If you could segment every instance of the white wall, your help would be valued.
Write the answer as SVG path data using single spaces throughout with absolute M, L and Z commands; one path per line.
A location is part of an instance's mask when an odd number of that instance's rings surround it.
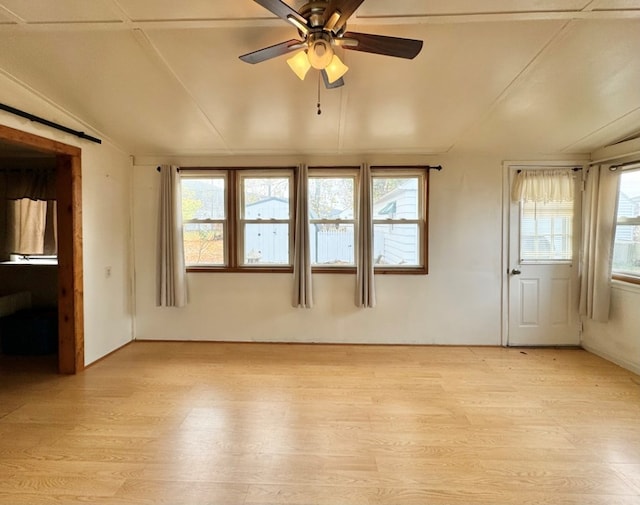
M 381 275 L 376 276 L 378 306 L 372 310 L 355 308 L 355 275 L 314 274 L 314 294 L 317 306 L 310 310 L 291 308 L 292 274 L 208 273 L 188 273 L 190 304 L 182 309 L 155 307 L 155 246 L 159 175 L 154 164 L 134 166 L 134 217 L 136 296 L 136 339 L 379 343 L 468 344 L 499 345 L 501 322 L 501 159 L 441 156 L 436 159 L 395 159 L 395 164 L 442 163 L 444 171 L 431 173 L 429 253 L 429 276 Z M 281 160 L 229 159 L 191 162 L 195 165 L 277 165 Z M 325 166 L 341 163 L 335 160 L 315 160 Z M 340 160 L 344 164 L 352 164 L 355 160 Z
M 584 322 L 584 331 L 582 337 L 582 345 L 586 349 L 637 373 L 640 373 L 640 287 L 626 283 L 613 281 L 612 289 L 610 317 L 608 323 L 599 323 L 588 320 Z
M 129 157 L 106 142 L 100 145 L 63 133 L 4 112 L 0 111 L 0 124 L 82 148 L 82 166 L 84 301 L 85 364 L 89 364 L 131 340 L 132 336 L 132 309 L 130 259 L 130 207 L 131 162 Z M 78 130 L 86 129 L 66 114 L 0 73 L 0 102 Z M 107 266 L 111 266 L 111 276 L 107 278 L 104 271 Z

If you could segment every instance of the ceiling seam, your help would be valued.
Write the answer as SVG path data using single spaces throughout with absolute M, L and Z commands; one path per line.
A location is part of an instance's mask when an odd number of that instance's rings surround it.
M 118 0 L 111 0 L 112 5 L 114 6 L 116 10 L 120 15 L 121 21 L 127 28 L 132 29 L 132 21 L 125 9 L 122 6 Z
M 177 73 L 145 33 L 139 29 L 134 29 L 133 32 L 135 38 L 144 50 L 152 54 L 162 65 L 176 81 L 191 100 L 209 127 L 219 138 L 228 152 L 232 152 L 226 140 L 197 100 L 194 95 Z
M 602 126 L 593 131 L 574 142 L 569 145 L 560 151 L 564 153 L 570 149 L 574 146 L 586 140 L 590 137 L 615 124 L 616 123 L 633 114 L 640 111 L 640 107 L 637 107 Z
M 25 20 L 6 7 L 2 5 L 0 5 L 0 12 L 4 13 L 7 17 L 8 17 L 15 23 L 19 25 L 26 25 L 26 20 Z
M 459 135 L 458 139 L 464 139 L 470 131 L 488 119 L 489 117 L 514 89 L 532 72 L 535 67 L 541 60 L 561 38 L 565 36 L 573 21 L 567 21 L 557 30 L 533 57 L 500 93 L 483 114 Z M 448 152 L 454 149 L 461 140 L 456 140 L 451 146 Z

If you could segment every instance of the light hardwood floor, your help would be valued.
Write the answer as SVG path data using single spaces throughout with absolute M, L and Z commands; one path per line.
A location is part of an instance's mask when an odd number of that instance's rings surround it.
M 128 346 L 76 376 L 57 376 L 52 361 L 38 360 L 32 365 L 5 357 L 0 360 L 0 504 L 24 504 L 311 505 L 462 505 L 483 504 L 640 505 L 640 377 L 582 350 L 447 347 L 343 346 L 139 342 Z

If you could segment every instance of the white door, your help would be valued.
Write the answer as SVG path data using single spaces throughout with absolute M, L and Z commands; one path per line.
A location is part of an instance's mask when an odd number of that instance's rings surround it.
M 509 203 L 508 271 L 504 273 L 508 276 L 508 303 L 507 346 L 538 346 L 579 345 L 578 289 L 578 260 L 580 225 L 581 193 L 580 175 L 579 171 L 576 176 L 576 188 L 574 202 L 542 203 Z M 513 166 L 510 170 L 510 181 L 517 171 Z

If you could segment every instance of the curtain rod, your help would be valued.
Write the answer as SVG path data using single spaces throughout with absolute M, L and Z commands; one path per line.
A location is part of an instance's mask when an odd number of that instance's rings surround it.
M 640 160 L 635 160 L 637 161 L 632 161 L 610 166 L 609 169 L 611 171 L 616 171 L 620 169 L 624 170 L 626 169 L 640 167 Z
M 50 127 L 96 143 L 101 144 L 102 143 L 101 139 L 96 138 L 86 134 L 84 132 L 75 130 L 40 117 L 12 107 L 2 103 L 0 103 L 0 109 L 13 114 Z
M 443 167 L 440 165 L 436 166 L 432 166 L 428 165 L 423 167 L 424 168 L 429 170 L 433 170 L 442 171 Z M 157 171 L 159 172 L 161 171 L 161 167 L 159 166 L 157 166 Z M 575 168 L 572 170 L 581 170 L 581 168 Z M 181 168 L 177 168 L 178 173 L 179 172 Z
M 565 168 L 566 167 L 557 168 L 559 167 L 549 167 L 547 168 L 542 168 L 542 170 L 546 170 L 545 169 L 549 170 L 553 169 L 554 170 L 561 170 Z M 572 167 L 571 169 L 573 172 L 580 171 L 584 168 L 580 167 Z M 516 171 L 518 172 L 516 173 L 520 173 L 523 171 L 520 169 Z

